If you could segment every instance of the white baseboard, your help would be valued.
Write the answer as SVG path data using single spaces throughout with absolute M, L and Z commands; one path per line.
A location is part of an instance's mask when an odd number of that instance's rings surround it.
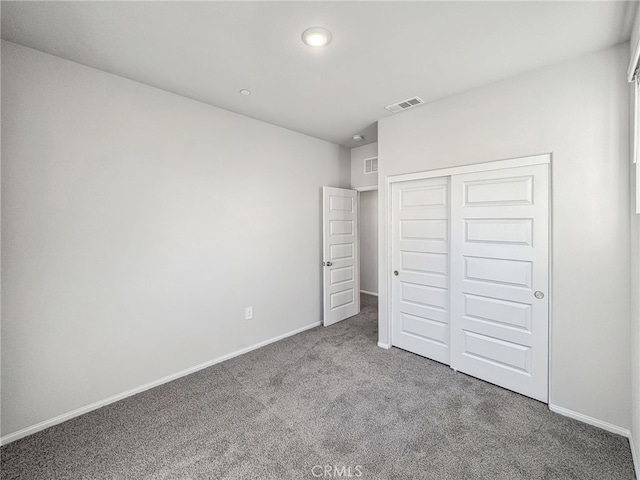
M 197 365 L 173 374 L 93 403 L 44 421 L 7 435 L 0 438 L 0 446 L 7 444 L 55 425 L 123 399 L 196 372 L 222 362 L 259 348 L 321 325 L 321 321 L 311 324 L 233 352 Z
M 360 294 L 361 293 L 369 295 L 378 297 L 378 293 L 371 292 L 364 290 L 360 290 Z
M 391 345 L 385 343 L 379 342 L 377 343 L 378 347 L 385 349 L 390 349 L 391 347 Z
M 605 430 L 625 437 L 630 438 L 630 431 L 626 429 L 609 423 L 583 414 L 549 403 L 549 409 L 554 412 L 559 414 Z
M 640 459 L 634 444 L 633 435 L 629 434 L 629 440 L 630 446 L 632 453 L 632 457 L 634 465 L 636 477 L 638 479 L 640 479 Z

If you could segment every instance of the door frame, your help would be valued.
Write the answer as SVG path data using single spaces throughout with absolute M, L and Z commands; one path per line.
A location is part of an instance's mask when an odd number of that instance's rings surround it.
M 373 185 L 358 187 L 352 188 L 358 192 L 358 210 L 359 216 L 361 211 L 360 206 L 361 192 L 378 191 L 378 184 Z M 361 264 L 362 264 L 360 256 L 361 252 L 361 242 L 362 236 L 359 230 L 358 239 L 358 256 L 359 254 L 358 263 L 359 269 L 361 270 Z M 376 212 L 376 216 L 378 213 L 380 204 L 379 201 L 379 194 L 378 197 Z M 361 293 L 370 294 L 373 292 L 364 292 L 360 289 L 359 296 Z M 379 265 L 376 272 L 377 277 L 379 274 Z M 361 271 L 359 273 L 359 280 L 361 281 Z M 358 222 L 358 227 L 360 230 L 360 222 Z M 376 298 L 379 296 L 379 293 L 375 294 Z M 379 234 L 379 223 L 378 225 L 378 236 Z M 361 288 L 361 282 L 359 287 Z
M 553 245 L 552 241 L 553 223 L 553 196 L 552 153 L 544 153 L 535 155 L 436 169 L 412 173 L 387 176 L 384 181 L 385 203 L 385 223 L 386 227 L 385 238 L 386 245 L 385 272 L 384 282 L 386 290 L 386 308 L 386 324 L 379 323 L 379 329 L 386 332 L 387 343 L 378 342 L 379 347 L 389 349 L 392 345 L 392 314 L 393 304 L 391 283 L 393 238 L 392 225 L 392 204 L 391 187 L 395 183 L 439 177 L 504 169 L 538 165 L 549 165 L 549 233 L 548 244 L 549 248 L 548 281 L 549 312 L 548 357 L 548 404 L 553 404 L 551 385 L 552 346 L 553 306 Z

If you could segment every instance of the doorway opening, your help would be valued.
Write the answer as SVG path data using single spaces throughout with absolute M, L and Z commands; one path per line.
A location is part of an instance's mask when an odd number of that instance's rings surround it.
M 378 297 L 378 190 L 369 190 L 359 192 L 360 210 L 360 293 L 369 296 Z

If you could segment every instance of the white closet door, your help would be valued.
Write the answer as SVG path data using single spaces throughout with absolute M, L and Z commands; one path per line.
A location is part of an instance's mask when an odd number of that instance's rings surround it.
M 544 402 L 548 401 L 548 294 L 549 176 L 548 164 L 451 176 L 451 364 L 452 368 Z
M 449 320 L 448 261 L 449 202 L 448 177 L 396 183 L 392 187 L 392 319 L 392 345 L 449 365 Z

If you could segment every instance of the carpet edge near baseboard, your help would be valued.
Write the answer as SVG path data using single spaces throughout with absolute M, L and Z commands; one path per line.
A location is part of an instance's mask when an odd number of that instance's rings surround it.
M 582 422 L 625 437 L 630 439 L 630 430 L 584 414 L 550 403 L 548 405 L 551 411 L 559 414 Z
M 78 408 L 71 411 L 40 422 L 4 436 L 0 437 L 0 447 L 43 430 L 97 409 L 118 401 L 161 385 L 249 352 L 321 325 L 321 320 L 280 335 L 199 364 L 134 388 Z
M 378 297 L 378 293 L 368 291 L 364 290 L 360 290 L 360 293 L 372 296 Z

